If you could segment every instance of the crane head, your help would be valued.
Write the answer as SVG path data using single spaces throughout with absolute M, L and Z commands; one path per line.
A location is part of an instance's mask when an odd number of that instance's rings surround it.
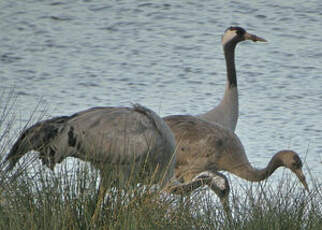
M 265 39 L 253 34 L 249 33 L 244 29 L 240 27 L 228 27 L 230 28 L 226 29 L 222 37 L 222 43 L 225 47 L 226 44 L 236 44 L 239 42 L 247 40 L 250 40 L 254 42 L 260 41 L 258 42 L 268 42 Z

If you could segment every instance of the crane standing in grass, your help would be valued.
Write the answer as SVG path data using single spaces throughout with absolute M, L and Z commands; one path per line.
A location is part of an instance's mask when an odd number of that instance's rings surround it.
M 205 171 L 212 173 L 219 171 L 227 171 L 249 181 L 261 181 L 267 179 L 278 167 L 285 167 L 290 169 L 298 178 L 308 191 L 308 187 L 302 169 L 303 164 L 298 154 L 290 150 L 286 150 L 280 151 L 273 156 L 268 164 L 266 168 L 260 169 L 254 168 L 249 162 L 243 146 L 238 137 L 235 133 L 217 124 L 202 120 L 193 116 L 185 115 L 168 116 L 164 119 L 175 135 L 177 144 L 176 155 L 176 162 L 175 173 L 180 182 L 184 183 L 188 183 L 193 180 L 196 176 Z
M 91 162 L 94 166 L 100 170 L 101 180 L 97 205 L 91 221 L 95 222 L 106 190 L 106 183 L 111 179 L 120 183 L 126 183 L 130 177 L 134 177 L 137 183 L 151 182 L 160 183 L 163 188 L 169 182 L 174 173 L 175 155 L 175 140 L 171 131 L 162 119 L 154 112 L 140 105 L 136 105 L 132 108 L 114 107 L 97 107 L 77 113 L 71 116 L 62 116 L 39 122 L 24 131 L 20 136 L 5 159 L 4 163 L 8 162 L 6 170 L 8 171 L 12 170 L 21 157 L 28 152 L 33 150 L 39 152 L 39 157 L 43 164 L 54 170 L 56 163 L 60 163 L 68 156 L 74 157 Z M 138 178 L 142 178 L 141 182 Z
M 136 105 L 132 108 L 122 107 L 95 107 L 75 114 L 71 116 L 65 116 L 57 117 L 39 122 L 24 131 L 15 143 L 4 161 L 8 162 L 7 171 L 10 171 L 24 154 L 33 150 L 39 152 L 39 157 L 43 163 L 51 169 L 58 163 L 62 162 L 67 157 L 73 157 L 90 162 L 104 174 L 110 174 L 104 171 L 105 166 L 116 165 L 120 164 L 121 170 L 126 179 L 130 174 L 132 168 L 128 166 L 133 162 L 137 166 L 144 166 L 146 159 L 150 162 L 146 170 L 154 170 L 158 167 L 160 172 L 155 175 L 157 180 L 164 176 L 164 183 L 168 182 L 172 176 L 175 159 L 174 153 L 175 149 L 175 141 L 171 131 L 162 119 L 154 112 L 140 105 Z

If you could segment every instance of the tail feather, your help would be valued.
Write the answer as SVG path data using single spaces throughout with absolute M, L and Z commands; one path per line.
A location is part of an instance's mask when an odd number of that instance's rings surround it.
M 7 172 L 12 170 L 20 159 L 28 152 L 33 150 L 40 152 L 44 147 L 48 145 L 53 138 L 55 138 L 58 133 L 62 128 L 64 124 L 69 118 L 67 115 L 62 117 L 58 117 L 39 122 L 30 127 L 23 131 L 13 146 L 3 162 L 4 164 L 8 164 L 5 169 Z
M 149 109 L 139 104 L 133 104 L 133 106 L 134 110 L 143 114 L 149 118 L 153 123 L 155 125 L 156 129 L 163 138 L 166 135 L 170 135 L 173 140 L 174 138 L 174 136 L 172 132 L 168 126 L 165 123 L 162 118 L 159 117 L 156 113 Z

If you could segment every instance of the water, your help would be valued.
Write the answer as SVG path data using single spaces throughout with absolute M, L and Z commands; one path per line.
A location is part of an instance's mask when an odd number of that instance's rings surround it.
M 156 111 L 162 116 L 173 114 L 197 114 L 209 110 L 218 103 L 224 92 L 226 72 L 220 40 L 224 30 L 231 25 L 240 25 L 249 31 L 267 39 L 269 44 L 246 42 L 239 45 L 236 51 L 236 60 L 240 101 L 240 115 L 236 132 L 244 145 L 249 159 L 256 167 L 264 167 L 276 151 L 288 148 L 295 150 L 305 159 L 305 173 L 310 169 L 314 177 L 320 177 L 322 170 L 322 93 L 322 53 L 321 49 L 322 39 L 322 4 L 321 0 L 311 1 L 252 1 L 241 3 L 237 1 L 209 0 L 199 1 L 140 1 L 136 0 L 120 1 L 48 1 L 11 1 L 0 2 L 0 90 L 14 89 L 19 96 L 16 108 L 22 123 L 27 120 L 40 100 L 45 100 L 48 116 L 66 115 L 95 106 L 129 106 L 131 102 L 138 102 Z

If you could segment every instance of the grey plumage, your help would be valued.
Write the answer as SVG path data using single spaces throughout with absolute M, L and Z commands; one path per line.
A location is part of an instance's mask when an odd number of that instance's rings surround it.
M 50 168 L 53 169 L 56 163 L 60 163 L 64 159 L 69 156 L 78 158 L 90 162 L 97 168 L 103 171 L 106 164 L 118 164 L 123 165 L 123 173 L 128 176 L 130 172 L 130 164 L 133 162 L 138 165 L 142 165 L 147 158 L 152 171 L 157 167 L 161 168 L 159 178 L 165 170 L 167 171 L 164 182 L 169 181 L 173 174 L 175 159 L 174 153 L 175 149 L 175 139 L 170 129 L 160 117 L 149 109 L 139 105 L 134 105 L 133 108 L 119 107 L 96 107 L 75 114 L 71 116 L 63 116 L 41 121 L 27 129 L 22 133 L 11 149 L 5 160 L 8 165 L 6 169 L 8 171 L 12 169 L 23 155 L 32 150 L 39 152 L 39 156 L 43 163 Z
M 39 122 L 24 131 L 20 136 L 5 159 L 4 164 L 7 164 L 6 171 L 12 170 L 23 155 L 32 150 L 39 152 L 39 156 L 43 164 L 53 169 L 56 164 L 61 162 L 67 157 L 74 157 L 89 162 L 100 170 L 101 180 L 97 204 L 91 220 L 92 224 L 96 222 L 98 217 L 100 208 L 107 189 L 106 183 L 109 179 L 116 180 L 120 183 L 134 182 L 135 183 L 157 183 L 164 187 L 169 183 L 174 174 L 175 158 L 175 139 L 173 134 L 167 125 L 157 114 L 145 107 L 138 105 L 134 105 L 133 108 L 121 107 L 96 107 L 75 114 L 71 116 L 66 116 L 58 117 Z M 129 181 L 130 178 L 134 178 L 134 181 Z M 202 182 L 199 179 L 196 184 Z
M 290 150 L 284 150 L 276 153 L 265 168 L 261 169 L 254 168 L 249 162 L 243 146 L 236 134 L 230 130 L 225 128 L 220 125 L 197 118 L 193 116 L 177 115 L 163 118 L 174 133 L 177 142 L 175 174 L 182 182 L 186 183 L 193 180 L 195 176 L 205 171 L 212 173 L 220 171 L 227 171 L 249 181 L 259 181 L 264 180 L 270 176 L 277 168 L 282 167 L 289 168 L 298 178 L 308 191 L 308 187 L 302 169 L 302 163 L 298 154 Z M 216 186 L 220 189 L 220 184 Z
M 207 169 L 202 167 L 198 172 L 192 170 L 192 165 L 199 161 L 204 157 L 201 155 L 210 150 L 213 151 L 220 151 L 220 141 L 214 146 L 212 142 L 209 146 L 206 145 L 207 140 L 202 137 L 203 128 L 210 122 L 228 129 L 234 132 L 237 124 L 238 116 L 238 98 L 237 81 L 235 65 L 235 48 L 238 43 L 246 40 L 259 41 L 265 42 L 266 40 L 255 35 L 246 32 L 243 28 L 237 27 L 229 27 L 222 37 L 222 45 L 224 50 L 227 72 L 227 81 L 224 96 L 218 106 L 208 112 L 198 115 L 197 117 L 208 122 L 202 123 L 204 122 L 197 123 L 201 125 L 200 130 L 190 130 L 191 127 L 184 125 L 179 130 L 177 127 L 177 123 L 192 122 L 189 116 L 169 116 L 164 118 L 169 126 L 176 136 L 176 140 L 178 145 L 177 156 L 176 171 L 176 175 L 180 177 L 182 181 L 187 182 L 191 181 L 193 177 L 197 177 L 200 172 Z M 222 174 L 216 173 L 216 169 L 211 172 L 207 172 L 209 178 L 213 175 L 217 178 L 221 178 L 222 181 L 225 181 L 226 187 L 222 187 L 218 184 L 216 179 L 210 180 L 211 185 L 210 187 L 220 198 L 224 206 L 227 206 L 227 199 L 223 196 L 228 196 L 229 190 L 229 186 L 227 178 Z M 208 137 L 216 138 L 216 135 L 220 135 L 220 129 L 218 129 Z M 195 140 L 188 139 L 189 135 L 193 136 L 193 139 L 200 140 L 204 145 L 195 144 Z M 188 160 L 193 155 L 200 157 L 200 159 Z M 185 146 L 180 149 L 182 142 Z M 186 173 L 183 175 L 183 170 Z
M 227 81 L 224 96 L 218 105 L 213 109 L 207 112 L 198 115 L 198 117 L 208 121 L 216 123 L 221 125 L 233 131 L 235 131 L 237 123 L 239 110 L 238 97 L 237 81 L 237 77 L 235 65 L 235 48 L 239 42 L 248 40 L 266 42 L 266 40 L 250 33 L 246 32 L 243 28 L 239 27 L 229 27 L 225 32 L 222 38 L 222 44 L 226 63 L 227 75 Z

